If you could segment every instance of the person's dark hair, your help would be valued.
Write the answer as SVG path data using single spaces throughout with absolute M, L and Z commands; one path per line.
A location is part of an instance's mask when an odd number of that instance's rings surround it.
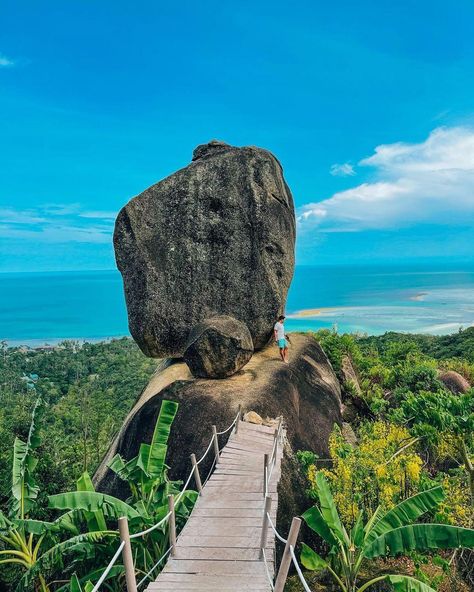
M 285 319 L 285 316 L 284 315 L 280 315 L 278 318 L 279 322 L 280 321 Z

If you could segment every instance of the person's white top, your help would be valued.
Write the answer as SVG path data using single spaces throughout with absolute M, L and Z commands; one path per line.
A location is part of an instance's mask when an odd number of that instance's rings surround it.
M 285 337 L 285 335 L 284 324 L 279 321 L 275 323 L 274 329 L 277 333 L 277 339 L 284 339 Z

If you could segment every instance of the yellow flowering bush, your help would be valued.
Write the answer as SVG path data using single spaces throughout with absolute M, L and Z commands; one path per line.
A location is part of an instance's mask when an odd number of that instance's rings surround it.
M 388 510 L 401 500 L 417 492 L 422 466 L 422 460 L 411 445 L 401 451 L 403 447 L 414 441 L 406 428 L 381 421 L 364 423 L 359 430 L 359 445 L 354 447 L 346 443 L 338 426 L 334 429 L 329 442 L 330 456 L 332 460 L 332 467 L 322 469 L 331 486 L 336 505 L 344 521 L 348 524 L 353 524 L 361 510 L 366 510 L 370 515 L 379 504 Z M 320 468 L 313 464 L 308 468 L 308 477 L 312 488 L 314 488 L 316 471 Z
M 440 483 L 444 490 L 448 494 L 439 506 L 436 516 L 436 520 L 442 523 L 472 528 L 473 510 L 470 504 L 469 488 L 467 482 L 467 478 L 464 472 L 458 471 L 450 475 L 445 474 Z

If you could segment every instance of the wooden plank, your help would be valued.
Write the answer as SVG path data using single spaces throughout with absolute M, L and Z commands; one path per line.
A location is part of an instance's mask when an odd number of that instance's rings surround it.
M 263 512 L 263 498 L 259 495 L 259 500 L 235 499 L 237 498 L 218 497 L 211 499 L 201 499 L 199 505 L 193 511 L 193 513 L 198 510 L 219 508 L 232 509 L 246 509 L 253 510 L 258 509 Z
M 226 449 L 227 451 L 234 450 L 248 452 L 250 452 L 256 455 L 260 454 L 271 453 L 272 451 L 272 445 L 263 445 L 256 443 L 248 444 L 244 442 L 232 441 L 227 444 Z
M 232 561 L 260 561 L 260 553 L 259 549 L 223 548 L 211 548 L 189 547 L 178 547 L 176 551 L 175 559 L 184 560 L 182 559 L 193 560 L 208 560 L 219 561 L 223 560 Z M 272 552 L 270 549 L 270 558 Z
M 258 526 L 258 520 L 254 517 L 222 517 L 194 516 L 194 512 L 186 523 L 192 526 L 201 526 L 207 533 L 209 528 L 216 527 L 222 528 L 224 533 L 224 529 L 234 529 L 234 527 Z
M 206 576 L 199 574 L 194 574 L 187 577 L 183 574 L 163 574 L 160 577 L 159 582 L 153 582 L 148 586 L 147 590 L 161 592 L 163 584 L 170 585 L 168 589 L 174 592 L 185 590 L 217 590 L 221 591 L 226 590 L 234 592 L 258 590 L 270 591 L 270 587 L 266 578 L 257 578 L 254 576 L 245 581 L 241 576 Z
M 208 575 L 250 575 L 254 576 L 262 574 L 262 563 L 255 561 L 231 561 L 223 560 L 219 561 L 199 560 L 181 560 L 172 558 L 167 564 L 164 571 L 166 573 L 200 573 Z
M 271 427 L 262 425 L 247 423 L 249 422 L 242 422 L 239 426 L 239 433 L 243 433 L 244 431 L 273 434 L 277 426 Z
M 234 536 L 223 536 L 222 534 L 214 535 L 187 535 L 183 533 L 179 536 L 178 546 L 189 547 L 215 547 L 220 548 L 224 547 L 229 548 L 260 548 L 260 541 L 259 537 L 261 533 L 261 529 L 257 529 L 251 536 L 246 535 Z M 274 547 L 274 540 L 268 539 L 268 547 Z
M 220 494 L 216 488 L 208 488 L 209 482 L 205 488 L 202 496 L 199 500 L 199 502 L 206 500 L 224 499 L 228 500 L 255 501 L 260 501 L 261 498 L 263 504 L 263 499 L 260 492 L 253 492 L 235 491 L 235 489 L 226 492 L 225 495 Z
M 222 507 L 218 508 L 202 507 L 198 507 L 193 510 L 192 515 L 194 518 L 199 517 L 230 517 L 239 518 L 241 517 L 257 519 L 263 517 L 263 507 L 257 508 L 249 508 L 245 507 L 241 508 L 228 508 Z M 276 509 L 272 505 L 272 511 L 269 513 L 276 515 Z
M 259 537 L 261 533 L 261 526 L 256 525 L 254 526 L 241 526 L 233 528 L 231 532 L 228 532 L 225 536 L 230 539 L 234 538 L 249 537 Z M 212 537 L 224 536 L 224 532 L 220 526 L 216 525 L 214 526 L 210 526 L 205 530 L 207 536 Z M 196 536 L 204 531 L 198 527 L 191 527 L 191 525 L 184 528 L 181 536 L 192 535 Z M 256 541 L 256 545 L 258 546 L 258 541 Z M 226 544 L 221 546 L 227 546 Z
M 259 443 L 267 444 L 273 446 L 274 440 L 274 435 L 265 435 L 245 433 L 244 434 L 240 434 L 236 437 L 230 438 L 228 442 L 236 442 Z

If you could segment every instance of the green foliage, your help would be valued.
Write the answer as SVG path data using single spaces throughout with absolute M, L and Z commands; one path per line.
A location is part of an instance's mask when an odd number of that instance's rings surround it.
M 313 334 L 317 341 L 319 341 L 330 361 L 336 373 L 340 373 L 342 359 L 344 355 L 349 355 L 357 363 L 360 358 L 360 351 L 358 347 L 354 336 L 347 334 L 340 335 L 335 331 L 327 329 L 322 329 Z
M 112 460 L 109 466 L 119 477 L 127 482 L 132 493 L 132 500 L 137 503 L 141 502 L 148 512 L 151 508 L 166 502 L 165 496 L 171 493 L 170 487 L 176 485 L 167 481 L 167 468 L 165 464 L 168 440 L 172 423 L 177 412 L 178 406 L 176 402 L 163 400 L 155 427 L 151 443 L 147 444 L 142 443 L 137 456 L 126 462 L 117 454 Z
M 10 486 L 13 444 L 16 437 L 27 442 L 31 415 L 38 393 L 44 402 L 42 424 L 43 440 L 37 454 L 38 464 L 35 471 L 41 505 L 46 508 L 46 495 L 72 488 L 78 475 L 86 471 L 92 474 L 100 463 L 115 434 L 120 428 L 124 418 L 156 368 L 157 362 L 144 356 L 131 339 L 124 338 L 104 343 L 78 345 L 73 342 L 65 342 L 52 352 L 44 352 L 3 347 L 0 358 L 0 492 L 8 491 Z M 35 383 L 27 379 L 32 373 L 39 376 Z M 0 498 L 0 505 L 4 510 L 6 500 Z M 47 518 L 46 510 L 41 517 Z
M 358 582 L 362 565 L 370 559 L 407 553 L 412 550 L 445 549 L 462 547 L 474 548 L 474 530 L 439 524 L 414 523 L 422 516 L 428 512 L 434 511 L 445 495 L 440 487 L 423 492 L 405 500 L 384 514 L 379 507 L 364 525 L 361 517 L 350 531 L 345 527 L 340 518 L 328 484 L 322 472 L 317 473 L 315 480 L 319 506 L 314 506 L 302 515 L 309 527 L 321 537 L 330 546 L 326 559 L 304 544 L 300 560 L 306 569 L 313 570 L 328 570 L 343 592 L 362 592 L 382 581 L 388 582 L 395 591 L 416 591 L 421 592 L 434 591 L 430 586 L 412 577 L 395 574 L 388 574 L 373 578 L 360 586 Z
M 409 495 L 418 492 L 423 461 L 412 444 L 415 440 L 406 428 L 380 421 L 366 421 L 357 428 L 358 446 L 351 446 L 345 441 L 339 427 L 335 427 L 329 441 L 329 448 L 332 466 L 321 471 L 329 481 L 338 511 L 347 524 L 354 524 L 362 511 L 373 513 L 379 504 L 385 509 L 389 509 Z M 311 498 L 319 490 L 315 479 L 319 473 L 316 462 L 308 465 L 306 473 L 310 484 Z
M 107 564 L 118 542 L 117 519 L 126 515 L 132 532 L 146 530 L 164 518 L 168 510 L 168 496 L 178 494 L 180 482 L 169 482 L 165 463 L 169 433 L 179 405 L 169 401 L 163 401 L 150 446 L 142 444 L 139 455 L 127 463 L 122 461 L 121 476 L 130 478 L 129 484 L 137 493 L 128 503 L 112 496 L 96 492 L 89 475 L 85 473 L 77 480 L 77 490 L 49 496 L 49 508 L 62 513 L 54 521 L 48 522 L 29 515 L 39 514 L 38 487 L 34 479 L 34 470 L 37 465 L 34 453 L 41 444 L 39 433 L 42 404 L 40 397 L 34 410 L 27 443 L 15 441 L 13 463 L 12 500 L 9 516 L 0 513 L 0 540 L 3 544 L 0 563 L 14 568 L 10 576 L 16 592 L 28 592 L 33 589 L 50 592 L 54 589 L 49 582 L 61 573 L 62 580 L 70 574 L 71 578 L 69 586 L 61 589 L 85 592 L 91 589 L 90 581 L 100 578 L 102 566 Z M 133 540 L 135 566 L 139 573 L 146 574 L 165 551 L 168 543 L 168 527 L 165 521 L 161 527 L 144 536 Z M 187 518 L 197 496 L 196 492 L 186 491 L 175 505 L 178 525 L 182 525 Z M 113 571 L 116 582 L 122 577 L 123 567 L 118 564 Z M 82 580 L 77 576 L 78 571 L 83 575 Z
M 364 348 L 376 349 L 380 354 L 388 350 L 394 343 L 407 344 L 407 347 L 416 347 L 422 354 L 438 360 L 448 360 L 454 358 L 460 358 L 472 363 L 474 360 L 474 326 L 450 335 L 440 336 L 406 334 L 391 332 L 386 333 L 381 336 L 374 336 L 359 338 L 358 343 Z

